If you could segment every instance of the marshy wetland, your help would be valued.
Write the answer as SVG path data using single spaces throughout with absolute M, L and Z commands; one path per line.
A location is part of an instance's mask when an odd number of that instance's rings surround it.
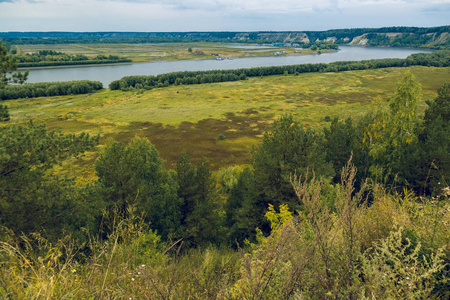
M 168 168 L 172 168 L 180 154 L 184 151 L 196 161 L 203 157 L 208 160 L 212 169 L 250 163 L 252 147 L 260 142 L 264 130 L 270 128 L 272 122 L 281 115 L 289 113 L 304 124 L 314 127 L 325 126 L 325 116 L 344 118 L 351 117 L 356 119 L 373 110 L 388 107 L 388 99 L 393 95 L 398 81 L 408 69 L 414 74 L 422 85 L 422 101 L 419 105 L 419 111 L 423 112 L 426 107 L 425 101 L 433 99 L 438 88 L 450 78 L 450 68 L 420 67 L 409 68 L 392 68 L 334 73 L 317 73 L 282 76 L 273 76 L 249 78 L 243 81 L 167 87 L 150 90 L 116 91 L 103 90 L 92 94 L 3 101 L 10 109 L 12 122 L 23 123 L 30 121 L 46 123 L 50 129 L 60 129 L 65 132 L 79 132 L 84 131 L 94 134 L 100 134 L 102 145 L 111 139 L 127 143 L 136 136 L 148 138 L 155 145 Z M 86 154 L 83 159 L 75 161 L 75 167 L 71 167 L 73 172 L 79 172 L 76 166 L 83 165 L 82 173 L 89 177 L 94 173 L 92 163 L 98 155 L 94 152 Z M 218 139 L 221 134 L 225 139 Z

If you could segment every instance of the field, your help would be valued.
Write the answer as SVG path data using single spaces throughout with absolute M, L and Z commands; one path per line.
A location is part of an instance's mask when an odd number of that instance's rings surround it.
M 391 68 L 337 73 L 322 73 L 252 78 L 244 81 L 160 88 L 148 91 L 140 90 L 125 92 L 104 90 L 93 94 L 3 101 L 9 108 L 13 123 L 24 123 L 31 119 L 36 122 L 45 122 L 49 128 L 60 129 L 65 132 L 87 132 L 101 135 L 101 145 L 112 139 L 127 142 L 135 136 L 146 137 L 156 146 L 168 168 L 172 168 L 180 154 L 185 151 L 196 161 L 205 156 L 213 169 L 232 165 L 249 164 L 252 146 L 259 143 L 265 128 L 269 128 L 274 119 L 283 114 L 290 113 L 305 124 L 315 127 L 325 126 L 324 116 L 345 118 L 350 117 L 357 118 L 373 110 L 387 108 L 387 100 L 393 95 L 397 82 L 407 70 L 403 68 Z M 426 108 L 425 101 L 433 99 L 438 88 L 450 79 L 450 68 L 412 67 L 410 69 L 422 84 L 423 100 L 419 107 L 421 112 Z M 87 179 L 91 178 L 94 172 L 91 166 L 97 154 L 88 152 L 82 160 L 68 163 L 72 166 L 70 171 Z M 218 139 L 221 134 L 226 139 Z
M 115 55 L 130 59 L 135 62 L 154 61 L 163 61 L 193 59 L 216 59 L 210 54 L 220 54 L 220 56 L 226 58 L 267 56 L 272 54 L 281 50 L 285 51 L 287 55 L 306 55 L 318 52 L 307 49 L 299 51 L 292 48 L 280 48 L 276 47 L 260 48 L 256 46 L 253 48 L 242 48 L 241 45 L 233 44 L 207 43 L 162 43 L 160 44 L 66 44 L 44 45 L 25 45 L 15 46 L 19 54 L 31 53 L 43 50 L 51 50 L 75 55 L 80 54 L 92 57 L 100 54 L 109 55 Z M 331 50 L 322 50 L 323 53 Z M 192 52 L 187 51 L 191 48 Z

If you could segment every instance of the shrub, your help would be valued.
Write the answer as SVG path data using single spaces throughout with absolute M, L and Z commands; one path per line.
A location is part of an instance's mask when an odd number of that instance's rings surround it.
M 8 111 L 8 107 L 5 105 L 6 106 L 0 105 L 0 122 L 6 122 L 10 120 L 10 115 Z

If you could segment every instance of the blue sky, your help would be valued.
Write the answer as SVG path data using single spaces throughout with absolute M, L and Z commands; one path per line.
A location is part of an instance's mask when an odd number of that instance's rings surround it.
M 276 0 L 108 0 L 0 0 L 0 31 L 149 31 L 287 31 L 320 30 L 347 28 L 401 26 L 430 27 L 450 24 L 450 0 Z

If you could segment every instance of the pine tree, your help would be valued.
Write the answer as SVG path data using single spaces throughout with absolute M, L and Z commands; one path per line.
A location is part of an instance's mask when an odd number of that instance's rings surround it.
M 439 194 L 441 190 L 450 184 L 450 101 L 450 84 L 444 84 L 438 91 L 438 95 L 433 102 L 427 102 L 428 106 L 425 112 L 423 130 L 419 136 L 420 158 L 420 166 L 421 170 L 419 179 L 420 183 L 420 193 L 435 194 Z
M 203 159 L 195 166 L 191 164 L 190 158 L 186 153 L 182 153 L 177 162 L 176 171 L 176 177 L 178 185 L 178 196 L 182 199 L 181 212 L 181 224 L 180 233 L 184 240 L 194 246 L 201 246 L 210 243 L 216 243 L 220 242 L 219 236 L 220 218 L 218 213 L 219 209 L 216 202 L 216 197 L 214 191 L 214 183 L 205 159 Z
M 180 200 L 177 195 L 177 184 L 172 175 L 166 171 L 162 160 L 154 145 L 147 139 L 135 138 L 126 146 L 118 142 L 113 142 L 106 146 L 103 152 L 96 162 L 96 173 L 99 178 L 97 183 L 107 207 L 108 211 L 118 210 L 122 217 L 127 217 L 130 207 L 134 206 L 139 212 L 143 213 L 145 221 L 150 224 L 151 228 L 156 229 L 162 236 L 166 237 L 177 230 L 180 224 Z
M 13 73 L 17 70 L 17 65 L 16 61 L 13 57 L 9 55 L 5 44 L 0 42 L 0 89 L 4 88 L 4 87 L 10 83 L 24 83 L 27 79 L 29 71 L 27 71 L 23 74 L 19 72 Z
M 51 171 L 54 165 L 71 156 L 75 156 L 94 147 L 99 137 L 91 137 L 87 134 L 65 134 L 54 131 L 48 131 L 44 125 L 36 125 L 31 123 L 27 126 L 20 126 L 14 125 L 7 127 L 0 128 L 0 222 L 18 234 L 45 231 L 47 237 L 54 237 L 62 233 L 63 228 L 72 228 L 76 225 L 71 224 L 74 219 L 78 206 L 75 200 L 74 190 L 72 186 L 72 180 L 63 177 L 52 175 Z

